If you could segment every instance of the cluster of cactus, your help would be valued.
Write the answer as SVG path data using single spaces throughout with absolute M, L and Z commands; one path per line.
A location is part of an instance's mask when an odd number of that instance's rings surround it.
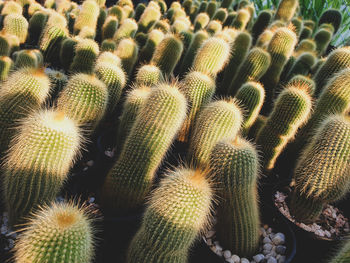
M 164 0 L 155 0 L 133 6 L 132 0 L 120 0 L 108 8 L 105 0 L 85 0 L 80 5 L 70 0 L 55 1 L 48 0 L 42 5 L 32 0 L 0 2 L 0 146 L 3 198 L 12 225 L 29 221 L 29 225 L 16 245 L 15 257 L 18 262 L 91 262 L 93 254 L 93 232 L 89 219 L 84 217 L 83 210 L 68 204 L 52 204 L 69 176 L 78 152 L 91 142 L 108 126 L 115 132 L 115 162 L 108 172 L 96 196 L 103 213 L 108 216 L 126 215 L 146 206 L 142 225 L 132 241 L 127 254 L 127 262 L 187 262 L 190 248 L 198 236 L 210 224 L 211 204 L 217 186 L 217 237 L 224 248 L 242 256 L 251 257 L 258 251 L 260 239 L 257 188 L 260 173 L 273 173 L 279 158 L 285 154 L 301 155 L 294 172 L 295 188 L 291 198 L 290 211 L 299 221 L 310 222 L 316 220 L 325 204 L 340 199 L 348 191 L 349 129 L 350 95 L 350 47 L 346 46 L 330 50 L 329 46 L 343 21 L 340 12 L 334 9 L 325 10 L 318 21 L 304 20 L 299 14 L 298 0 L 281 0 L 276 10 L 264 10 L 257 14 L 252 1 L 215 1 L 184 0 L 167 6 Z M 185 145 L 184 166 L 165 174 L 158 185 L 158 170 L 175 142 Z M 248 140 L 255 141 L 256 149 Z M 35 218 L 27 219 L 32 212 Z

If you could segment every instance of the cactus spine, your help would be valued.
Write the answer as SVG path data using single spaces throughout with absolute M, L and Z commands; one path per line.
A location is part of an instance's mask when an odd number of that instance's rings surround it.
M 189 251 L 195 240 L 208 224 L 208 217 L 210 213 L 211 205 L 212 191 L 204 173 L 199 171 L 182 168 L 176 170 L 167 174 L 153 194 L 145 213 L 142 224 L 132 241 L 128 250 L 126 263 L 138 263 L 143 262 L 156 263 L 167 262 L 171 263 L 180 262 L 184 263 L 188 261 Z
M 159 84 L 157 87 L 152 89 L 137 117 L 129 135 L 127 137 L 124 146 L 116 163 L 107 176 L 103 186 L 101 199 L 103 208 L 110 214 L 123 213 L 134 210 L 143 204 L 151 188 L 155 172 L 175 137 L 182 124 L 186 114 L 186 100 L 175 85 Z M 134 164 L 137 159 L 138 165 Z
M 32 114 L 22 121 L 18 133 L 11 142 L 9 150 L 4 163 L 4 179 L 3 184 L 5 203 L 9 212 L 11 225 L 24 221 L 22 220 L 41 205 L 52 202 L 55 198 L 67 177 L 67 174 L 72 164 L 80 145 L 80 134 L 78 128 L 75 123 L 60 112 L 50 110 L 46 111 L 44 110 Z
M 260 232 L 260 222 L 257 195 L 258 163 L 258 155 L 252 144 L 238 137 L 234 140 L 227 140 L 218 142 L 214 147 L 210 156 L 210 167 L 213 171 L 215 175 L 215 181 L 220 189 L 219 197 L 220 202 L 218 206 L 217 223 L 216 227 L 217 233 L 217 237 L 223 247 L 241 256 L 250 257 L 256 253 L 259 248 Z

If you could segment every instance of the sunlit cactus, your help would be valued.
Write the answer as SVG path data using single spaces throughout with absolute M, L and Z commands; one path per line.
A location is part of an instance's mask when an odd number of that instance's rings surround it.
M 10 57 L 5 56 L 1 56 L 3 57 L 0 57 L 0 82 L 7 80 L 9 74 L 11 69 L 13 66 L 13 62 Z
M 123 38 L 119 43 L 115 52 L 116 54 L 121 60 L 122 67 L 128 76 L 130 76 L 132 72 L 138 57 L 139 49 L 137 43 L 131 38 Z
M 99 47 L 97 43 L 93 40 L 91 39 L 80 39 L 76 45 L 75 46 L 75 54 L 71 64 L 70 65 L 70 71 L 74 73 L 81 73 L 92 74 L 96 59 L 99 53 Z
M 151 65 L 142 65 L 138 70 L 136 75 L 135 82 L 137 86 L 146 86 L 151 87 L 159 83 L 160 82 L 164 81 L 163 75 L 161 71 L 157 66 Z
M 24 43 L 26 40 L 28 32 L 28 23 L 27 21 L 22 15 L 18 14 L 9 14 L 8 16 L 7 14 L 3 22 L 3 29 L 4 33 L 9 34 L 11 34 L 17 36 L 20 42 L 20 43 Z
M 74 30 L 75 34 L 78 34 L 81 29 L 86 26 L 91 28 L 95 30 L 96 28 L 98 18 L 100 11 L 100 9 L 96 1 L 92 0 L 87 0 L 82 3 L 81 9 L 75 21 L 74 26 Z
M 289 22 L 291 20 L 295 13 L 298 6 L 299 2 L 298 0 L 281 0 L 277 9 L 274 20 L 280 20 L 285 22 Z
M 134 37 L 138 28 L 138 26 L 135 20 L 130 18 L 126 19 L 123 20 L 123 21 L 116 32 L 113 37 L 113 39 L 117 42 L 124 38 Z

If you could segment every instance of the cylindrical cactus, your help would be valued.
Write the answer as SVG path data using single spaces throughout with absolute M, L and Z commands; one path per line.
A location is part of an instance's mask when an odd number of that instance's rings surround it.
M 153 29 L 149 34 L 148 32 L 148 37 L 146 42 L 140 53 L 140 57 L 139 61 L 142 62 L 149 62 L 152 57 L 157 46 L 164 38 L 164 34 L 162 31 L 157 29 Z
M 238 10 L 237 15 L 232 23 L 232 27 L 238 30 L 245 30 L 247 25 L 251 18 L 251 15 L 247 8 L 246 10 L 246 8 Z
M 206 27 L 210 20 L 209 16 L 205 12 L 201 12 L 203 13 L 198 14 L 195 19 L 194 24 L 194 31 L 196 31 L 204 29 Z
M 174 171 L 168 173 L 164 179 L 160 182 L 160 186 L 154 191 L 145 212 L 141 226 L 131 242 L 127 254 L 127 263 L 158 263 L 165 262 L 172 263 L 181 262 L 183 263 L 188 262 L 189 253 L 191 247 L 202 231 L 208 226 L 211 207 L 212 195 L 210 184 L 204 172 L 183 168 L 179 168 Z
M 297 58 L 293 64 L 293 65 L 288 73 L 286 78 L 287 80 L 291 79 L 294 75 L 299 75 L 297 74 L 303 75 L 307 75 L 310 71 L 312 67 L 316 62 L 316 58 L 314 54 L 309 52 L 304 52 Z
M 221 7 L 224 8 L 229 9 L 232 5 L 234 1 L 232 0 L 223 0 L 221 3 Z
M 26 40 L 28 32 L 28 23 L 26 19 L 20 14 L 10 14 L 5 16 L 3 23 L 3 29 L 4 33 L 11 34 L 17 36 L 20 42 L 20 43 L 24 43 Z
M 117 56 L 121 59 L 122 66 L 127 75 L 130 77 L 138 57 L 139 49 L 137 43 L 131 38 L 123 38 L 119 43 L 115 52 Z
M 138 3 L 135 9 L 134 19 L 137 21 L 139 20 L 142 14 L 146 8 L 146 5 L 144 3 L 140 2 L 141 3 Z
M 48 17 L 48 15 L 43 11 L 38 11 L 29 19 L 28 30 L 28 36 L 27 43 L 31 44 L 32 45 L 37 45 L 38 42 L 41 34 L 46 24 Z
M 214 0 L 213 0 L 209 2 L 206 9 L 206 12 L 210 18 L 212 18 L 216 11 L 217 7 L 217 2 Z
M 146 86 L 151 87 L 155 85 L 164 80 L 163 75 L 161 71 L 157 66 L 151 65 L 143 65 L 143 66 L 139 68 L 136 75 L 135 82 L 137 86 L 142 86 L 142 85 Z
M 299 4 L 299 1 L 297 0 L 281 0 L 275 14 L 274 20 L 280 20 L 285 22 L 289 22 L 293 17 Z
M 118 27 L 119 22 L 117 18 L 114 16 L 108 16 L 105 21 L 102 27 L 102 40 L 110 38 L 114 38 L 113 37 Z
M 89 27 L 95 30 L 96 28 L 98 17 L 100 13 L 100 9 L 96 1 L 92 0 L 87 0 L 82 3 L 80 12 L 79 13 L 75 21 L 74 26 L 74 34 L 78 34 L 81 29 L 85 26 Z
M 274 34 L 274 32 L 273 31 L 269 29 L 265 29 L 260 35 L 257 40 L 255 45 L 256 47 L 260 47 L 264 49 L 266 49 Z
M 135 36 L 138 26 L 135 20 L 130 18 L 126 18 L 128 19 L 124 19 L 123 21 L 114 35 L 113 38 L 116 42 L 118 42 L 122 39 L 131 37 L 132 38 Z
M 26 226 L 26 228 L 15 244 L 14 255 L 16 262 L 21 263 L 30 262 L 34 263 L 47 262 L 84 262 L 88 263 L 92 262 L 94 251 L 94 230 L 90 213 L 87 207 L 79 207 L 71 203 L 54 203 L 49 206 L 43 207 L 32 216 Z
M 7 80 L 8 76 L 10 71 L 13 66 L 13 62 L 10 57 L 5 56 L 1 56 L 0 59 L 0 83 L 6 80 Z
M 255 22 L 252 28 L 252 33 L 253 43 L 255 43 L 258 38 L 261 34 L 268 26 L 272 18 L 272 14 L 270 10 L 262 10 L 259 14 L 255 21 Z
M 195 167 L 199 167 L 206 168 L 209 164 L 209 157 L 212 149 L 218 141 L 225 139 L 234 139 L 237 135 L 240 129 L 243 118 L 240 108 L 236 105 L 238 104 L 235 100 L 231 99 L 227 101 L 223 100 L 214 101 L 210 103 L 203 108 L 197 117 L 192 135 L 190 139 L 190 143 L 188 155 L 188 159 L 192 162 Z
M 156 170 L 160 164 L 181 126 L 186 115 L 186 109 L 187 103 L 185 98 L 175 85 L 160 84 L 151 90 L 138 115 L 126 140 L 116 163 L 107 175 L 102 189 L 101 204 L 106 213 L 117 214 L 123 214 L 138 208 L 144 204 L 145 200 L 151 189 Z
M 29 115 L 28 117 L 22 120 L 17 134 L 11 142 L 3 167 L 3 186 L 5 203 L 9 212 L 10 220 L 12 225 L 24 221 L 26 216 L 40 206 L 54 201 L 62 186 L 72 165 L 80 146 L 81 140 L 78 126 L 61 112 L 57 112 L 53 110 L 43 110 Z
M 224 23 L 223 24 L 224 27 L 230 27 L 235 19 L 236 19 L 237 13 L 236 11 L 232 11 L 230 12 L 229 12 L 227 17 Z
M 21 5 L 18 3 L 14 1 L 7 1 L 3 3 L 3 6 L 1 10 L 1 16 L 5 16 L 11 14 L 17 14 L 21 15 L 23 13 L 23 9 Z
M 280 93 L 275 102 L 273 109 L 266 122 L 257 136 L 256 142 L 261 148 L 263 160 L 263 166 L 266 171 L 271 171 L 274 167 L 276 160 L 287 144 L 295 135 L 298 129 L 308 120 L 312 106 L 312 101 L 311 96 L 307 93 L 307 88 L 289 86 Z
M 15 64 L 14 64 L 16 68 L 26 67 L 30 67 L 35 68 L 42 67 L 43 61 L 43 57 L 40 51 L 38 50 L 29 50 L 23 49 L 23 50 L 16 52 L 15 57 Z
M 160 8 L 158 5 L 148 5 L 144 11 L 143 12 L 139 20 L 138 21 L 138 30 L 141 32 L 147 33 L 148 31 L 156 21 L 160 19 L 161 15 Z
M 116 54 L 111 52 L 105 51 L 106 52 L 101 52 L 98 58 L 97 59 L 96 64 L 102 63 L 105 62 L 121 67 L 122 66 L 121 61 L 121 60 Z
M 330 262 L 331 263 L 346 263 L 350 261 L 350 240 L 344 240 L 342 244 L 342 246 L 339 250 L 336 255 L 334 255 Z
M 51 86 L 50 95 L 50 100 L 53 101 L 57 98 L 58 95 L 63 89 L 66 85 L 68 81 L 68 77 L 62 72 L 57 70 L 49 69 L 51 68 L 46 68 L 45 70 L 45 74 L 49 77 Z
M 321 28 L 315 33 L 314 40 L 316 44 L 316 50 L 318 55 L 321 56 L 323 55 L 332 39 L 333 35 L 333 32 L 330 30 L 322 28 Z
M 209 35 L 213 36 L 214 35 L 222 30 L 222 24 L 218 21 L 213 20 L 211 21 L 210 21 L 206 27 L 206 31 L 207 31 Z
M 97 43 L 93 40 L 91 39 L 80 39 L 76 45 L 75 46 L 75 54 L 72 62 L 70 66 L 70 71 L 74 73 L 81 73 L 92 74 L 96 59 L 99 53 L 99 47 Z
M 299 42 L 303 41 L 303 40 L 311 38 L 312 34 L 313 34 L 313 30 L 309 27 L 304 25 L 301 31 L 299 38 Z
M 106 51 L 114 52 L 116 50 L 117 46 L 114 40 L 112 39 L 104 39 L 101 44 L 100 52 L 101 50 L 101 52 Z
M 300 41 L 298 46 L 296 47 L 295 52 L 295 56 L 299 57 L 298 56 L 305 52 L 314 52 L 316 49 L 316 44 L 314 40 L 312 39 L 305 39 L 301 41 Z
M 212 20 L 217 20 L 221 22 L 222 24 L 225 21 L 228 15 L 227 10 L 223 8 L 219 8 L 214 15 Z
M 290 209 L 291 213 L 299 222 L 310 223 L 314 222 L 320 215 L 325 204 L 336 201 L 344 197 L 348 191 L 350 186 L 349 173 L 350 145 L 350 118 L 340 115 L 331 115 L 322 122 L 316 130 L 314 135 L 310 143 L 306 147 L 298 161 L 294 174 L 295 184 L 295 188 L 292 194 Z
M 257 189 L 258 169 L 259 165 L 257 152 L 253 145 L 244 139 L 238 137 L 233 140 L 226 140 L 218 142 L 214 147 L 210 155 L 210 167 L 215 175 L 214 180 L 218 189 L 219 202 L 217 215 L 216 234 L 221 246 L 240 256 L 251 257 L 258 251 L 260 238 L 260 223 L 258 202 L 257 195 Z
M 60 56 L 60 62 L 63 68 L 67 71 L 68 71 L 75 55 L 76 46 L 79 41 L 79 38 L 75 37 L 76 38 L 67 38 L 62 41 L 60 51 L 59 58 Z
M 292 78 L 291 78 L 287 84 L 287 86 L 292 85 L 296 87 L 301 87 L 306 88 L 308 93 L 309 93 L 312 97 L 315 91 L 315 82 L 310 78 L 306 76 L 302 75 L 296 75 Z
M 339 10 L 330 8 L 332 9 L 328 9 L 323 12 L 318 22 L 318 25 L 323 25 L 321 24 L 327 23 L 332 24 L 332 25 L 334 29 L 334 33 L 336 33 L 338 30 L 341 24 L 342 20 L 342 14 Z

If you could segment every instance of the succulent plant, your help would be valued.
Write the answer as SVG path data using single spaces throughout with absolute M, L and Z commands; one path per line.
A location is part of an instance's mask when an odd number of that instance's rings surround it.
M 4 162 L 3 171 L 3 179 L 2 189 L 4 189 L 4 199 L 9 215 L 10 221 L 12 225 L 23 222 L 28 215 L 40 206 L 54 201 L 62 186 L 72 165 L 81 143 L 80 133 L 76 124 L 62 113 L 52 110 L 41 110 L 30 115 L 21 121 L 18 132 L 11 142 Z
M 45 26 L 48 19 L 48 15 L 43 11 L 38 11 L 33 14 L 33 16 L 29 19 L 28 26 L 28 36 L 27 43 L 31 44 L 32 45 L 37 45 L 38 42 L 41 34 Z
M 161 30 L 157 29 L 153 29 L 147 36 L 148 37 L 146 42 L 144 46 L 141 50 L 140 53 L 140 57 L 139 61 L 144 62 L 149 62 L 151 59 L 153 55 L 155 50 L 158 45 L 164 38 L 164 34 Z
M 298 161 L 294 172 L 295 188 L 292 194 L 290 205 L 291 214 L 295 217 L 297 221 L 307 223 L 314 222 L 320 215 L 325 204 L 339 200 L 349 191 L 350 183 L 349 178 L 350 140 L 350 121 L 349 117 L 338 115 L 330 115 L 318 126 L 312 139 L 303 152 Z
M 348 240 L 344 240 L 342 244 L 341 242 L 341 247 L 338 251 L 336 255 L 334 255 L 330 261 L 330 263 L 345 263 L 349 261 L 350 259 L 350 241 Z
M 325 23 L 328 24 L 332 24 L 332 25 L 334 29 L 334 33 L 336 33 L 338 30 L 341 24 L 342 20 L 342 14 L 339 10 L 330 8 L 324 11 L 320 17 L 319 22 L 318 20 L 318 25 L 321 25 Z
M 114 40 L 112 39 L 104 39 L 101 44 L 100 52 L 101 50 L 101 52 L 106 51 L 114 52 L 116 50 L 117 46 Z
M 211 19 L 214 15 L 217 9 L 217 2 L 215 0 L 211 0 L 213 1 L 208 2 L 207 9 L 206 7 L 206 12 L 210 18 Z
M 316 49 L 316 44 L 314 40 L 312 39 L 305 39 L 301 41 L 300 41 L 298 45 L 295 50 L 295 56 L 299 57 L 298 56 L 305 52 L 314 52 Z
M 237 11 L 237 15 L 232 23 L 232 27 L 238 30 L 242 30 L 242 31 L 246 29 L 247 25 L 251 18 L 251 15 L 249 11 L 245 8 Z
M 223 24 L 224 27 L 227 27 L 232 26 L 233 21 L 236 19 L 237 13 L 236 11 L 233 11 L 229 12 L 227 17 L 224 23 Z
M 143 66 L 139 68 L 136 75 L 135 82 L 137 86 L 142 86 L 142 85 L 151 87 L 158 84 L 158 83 L 163 81 L 164 80 L 163 75 L 161 71 L 157 66 L 151 65 L 143 65 Z
M 302 75 L 296 75 L 292 78 L 291 78 L 287 84 L 287 86 L 290 84 L 296 86 L 294 87 L 299 87 L 306 88 L 308 93 L 312 96 L 314 94 L 315 88 L 315 82 L 310 78 L 306 76 Z
M 11 69 L 13 66 L 13 62 L 10 57 L 5 56 L 1 56 L 0 59 L 0 82 L 7 80 L 9 74 Z
M 28 32 L 28 23 L 26 19 L 20 14 L 11 13 L 11 14 L 6 15 L 3 22 L 3 29 L 4 33 L 9 34 L 11 34 L 17 36 L 20 42 L 20 43 L 24 43 L 26 40 Z
M 75 37 L 76 38 L 71 38 L 67 37 L 69 38 L 64 39 L 61 44 L 59 56 L 60 58 L 60 62 L 63 68 L 67 71 L 68 71 L 75 55 L 76 50 L 76 46 L 79 41 L 79 38 Z
M 135 20 L 130 18 L 127 18 L 126 20 L 125 18 L 114 35 L 113 38 L 116 42 L 118 42 L 122 39 L 125 38 L 134 37 L 138 28 L 138 26 Z
M 213 20 L 211 21 L 210 21 L 206 27 L 206 31 L 207 31 L 209 35 L 213 36 L 214 35 L 222 30 L 222 25 L 219 21 Z
M 261 10 L 263 11 L 259 12 L 258 16 L 255 21 L 252 28 L 252 35 L 253 43 L 255 43 L 258 38 L 261 34 L 268 26 L 272 18 L 272 14 L 270 10 Z
M 217 238 L 222 246 L 227 249 L 240 256 L 249 257 L 253 256 L 259 250 L 260 232 L 260 223 L 257 193 L 257 185 L 259 161 L 257 152 L 253 145 L 244 139 L 238 137 L 235 139 L 219 141 L 214 147 L 210 155 L 210 167 L 215 176 L 214 182 L 219 190 L 218 192 L 219 202 L 217 210 L 217 217 L 216 232 Z
M 309 52 L 304 52 L 296 59 L 287 75 L 287 80 L 291 79 L 294 75 L 299 75 L 297 74 L 304 75 L 308 75 L 308 74 L 311 70 L 311 69 L 316 62 L 316 56 L 313 54 Z
M 42 67 L 43 63 L 43 57 L 40 51 L 38 50 L 33 49 L 31 50 L 23 49 L 14 53 L 15 61 L 14 65 L 16 68 L 27 67 L 31 67 L 35 68 Z
M 275 14 L 274 20 L 280 20 L 285 22 L 289 22 L 293 17 L 299 4 L 299 1 L 297 0 L 281 0 Z
M 203 12 L 197 15 L 194 22 L 194 31 L 202 30 L 206 27 L 210 20 L 210 19 L 207 13 Z
M 217 10 L 213 17 L 213 20 L 217 20 L 221 22 L 222 24 L 225 21 L 228 15 L 227 10 L 224 8 L 221 8 L 217 9 Z
M 78 34 L 80 30 L 84 27 L 89 27 L 95 30 L 96 28 L 98 17 L 100 13 L 100 9 L 96 1 L 92 0 L 86 0 L 81 4 L 81 9 L 75 21 L 74 26 L 74 34 Z
M 108 16 L 105 21 L 102 27 L 102 40 L 110 38 L 114 38 L 113 37 L 118 27 L 119 23 L 118 18 L 114 16 Z
M 140 2 L 141 3 L 138 3 L 135 9 L 134 19 L 137 21 L 139 20 L 142 14 L 146 8 L 146 5 L 145 4 Z
M 80 39 L 76 45 L 75 46 L 75 54 L 72 62 L 70 65 L 70 71 L 74 73 L 80 73 L 91 74 L 93 71 L 96 59 L 99 53 L 99 47 L 97 43 L 93 40 L 91 39 Z
M 321 56 L 324 54 L 328 46 L 332 39 L 333 35 L 333 31 L 327 29 L 321 28 L 315 33 L 314 39 L 316 44 L 316 50 L 318 55 Z
M 130 263 L 134 262 L 140 263 L 145 262 L 154 263 L 167 262 L 171 263 L 180 262 L 184 263 L 188 262 L 189 252 L 191 247 L 200 234 L 208 225 L 211 207 L 212 191 L 205 173 L 200 171 L 183 168 L 179 168 L 174 171 L 169 172 L 161 182 L 159 187 L 153 192 L 143 218 L 142 225 L 132 240 L 127 253 L 127 258 L 126 262 Z
M 148 5 L 144 11 L 143 12 L 139 20 L 138 21 L 138 30 L 141 32 L 147 33 L 148 31 L 156 21 L 160 19 L 161 15 L 160 8 L 158 5 Z

